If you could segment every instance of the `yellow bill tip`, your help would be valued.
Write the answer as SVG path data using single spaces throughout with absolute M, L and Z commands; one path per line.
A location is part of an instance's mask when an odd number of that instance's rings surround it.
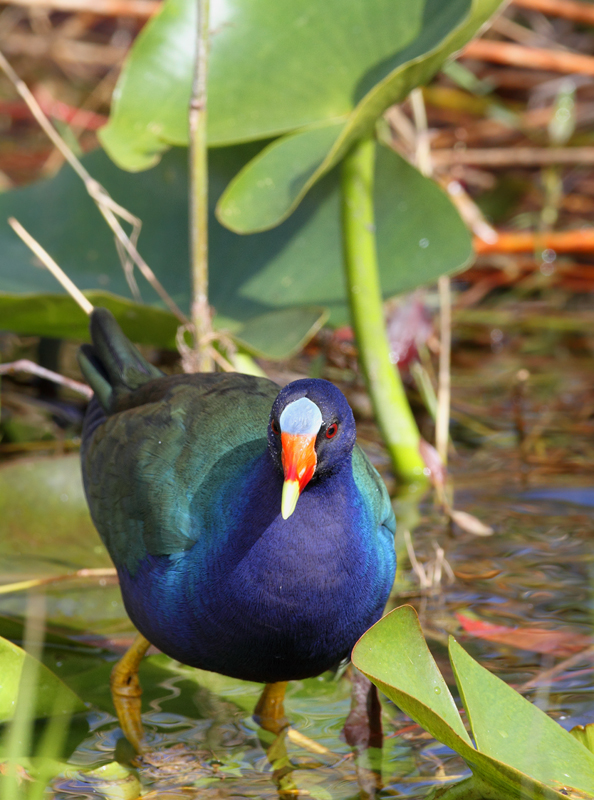
M 281 513 L 284 520 L 288 519 L 294 512 L 300 493 L 299 481 L 295 480 L 284 481 L 282 494 Z

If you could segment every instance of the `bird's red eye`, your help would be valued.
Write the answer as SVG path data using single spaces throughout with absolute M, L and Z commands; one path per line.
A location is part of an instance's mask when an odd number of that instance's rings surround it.
M 326 438 L 331 439 L 336 435 L 338 428 L 338 424 L 334 423 L 327 428 L 326 433 Z
M 280 429 L 278 424 L 275 419 L 271 419 L 271 427 L 272 431 L 275 435 L 279 435 L 280 433 Z

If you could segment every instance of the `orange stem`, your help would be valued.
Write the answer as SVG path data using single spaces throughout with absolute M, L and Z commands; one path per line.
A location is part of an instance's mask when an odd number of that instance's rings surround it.
M 558 253 L 573 252 L 594 252 L 594 229 L 580 229 L 556 232 L 507 232 L 499 233 L 497 241 L 490 244 L 485 242 L 477 237 L 474 238 L 474 248 L 477 255 L 493 253 L 514 253 L 533 252 L 537 250 L 550 249 Z
M 500 41 L 477 39 L 468 43 L 462 51 L 462 57 L 527 68 L 531 68 L 570 74 L 577 73 L 594 76 L 594 57 L 580 54 L 543 48 L 534 48 Z
M 513 4 L 520 7 L 563 18 L 587 24 L 594 24 L 594 6 L 588 3 L 580 2 L 573 0 L 513 0 Z

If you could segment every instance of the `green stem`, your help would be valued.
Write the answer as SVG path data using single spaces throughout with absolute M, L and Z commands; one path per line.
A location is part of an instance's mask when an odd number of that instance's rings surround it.
M 419 452 L 419 433 L 407 399 L 398 370 L 391 361 L 384 319 L 377 260 L 373 200 L 373 188 L 375 157 L 375 141 L 368 138 L 359 141 L 344 158 L 342 172 L 342 217 L 345 267 L 351 315 L 359 349 L 359 356 L 377 421 L 391 457 L 395 472 L 402 481 L 409 483 L 423 480 L 424 463 Z
M 207 85 L 209 34 L 209 0 L 198 0 L 198 21 L 197 48 L 193 90 L 189 116 L 190 138 L 190 238 L 191 242 L 192 298 L 191 318 L 194 326 L 196 358 L 195 367 L 197 371 L 212 371 L 213 363 L 210 353 L 212 330 L 210 310 L 208 299 L 208 179 L 207 118 Z

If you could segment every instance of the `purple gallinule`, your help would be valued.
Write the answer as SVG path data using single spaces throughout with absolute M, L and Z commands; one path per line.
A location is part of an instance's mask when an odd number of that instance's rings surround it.
M 91 315 L 92 345 L 82 345 L 79 364 L 95 393 L 85 418 L 82 452 L 83 480 L 92 517 L 117 569 L 125 608 L 142 636 L 113 671 L 112 684 L 117 711 L 125 733 L 138 748 L 142 737 L 137 667 L 150 643 L 185 664 L 239 678 L 268 684 L 255 712 L 264 726 L 278 731 L 285 723 L 282 700 L 286 680 L 313 677 L 348 657 L 355 642 L 381 615 L 395 575 L 394 516 L 384 483 L 356 443 L 354 415 L 342 393 L 327 380 L 299 379 L 281 389 L 269 380 L 230 372 L 166 376 L 146 361 L 124 335 L 110 312 L 99 307 Z

